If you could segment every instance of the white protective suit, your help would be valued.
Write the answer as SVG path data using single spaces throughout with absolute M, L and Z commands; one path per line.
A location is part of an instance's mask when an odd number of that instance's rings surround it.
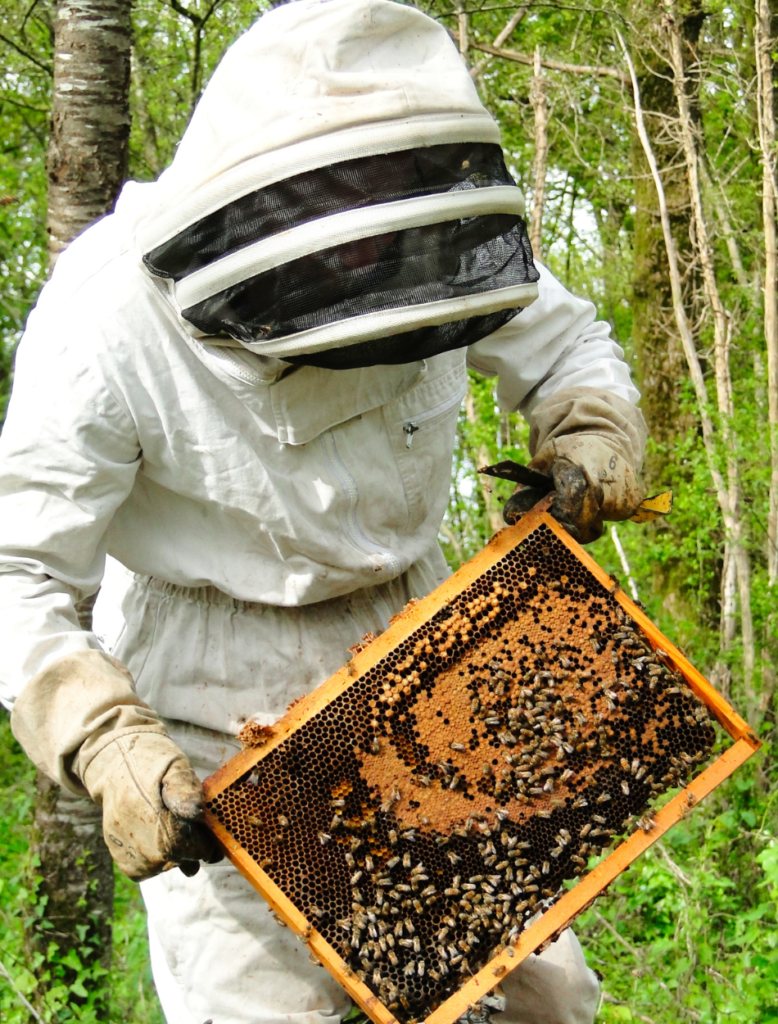
M 79 630 L 73 604 L 100 586 L 107 554 L 121 564 L 109 619 L 120 624 L 107 646 L 133 675 L 139 696 L 160 714 L 202 778 L 237 750 L 235 736 L 250 714 L 269 724 L 344 663 L 347 648 L 368 632 L 379 633 L 410 598 L 425 595 L 448 574 L 436 539 L 448 497 L 457 412 L 466 390 L 466 366 L 498 380 L 499 401 L 530 419 L 537 404 L 566 387 L 598 388 L 634 405 L 639 398 L 619 349 L 589 303 L 572 297 L 547 271 L 512 304 L 532 303 L 490 336 L 470 346 L 413 362 L 337 371 L 282 363 L 274 351 L 206 337 L 183 318 L 177 286 L 144 270 L 142 255 L 177 227 L 247 191 L 250 181 L 267 181 L 355 154 L 499 136 L 444 29 L 412 9 L 380 0 L 301 0 L 264 16 L 228 53 L 204 95 L 171 166 L 156 184 L 125 186 L 114 213 L 84 233 L 62 256 L 32 315 L 18 352 L 13 394 L 0 446 L 0 696 L 9 708 L 30 679 L 64 655 L 101 647 L 96 635 Z M 174 870 L 144 883 L 155 977 L 169 1024 L 255 1024 L 259 1021 L 317 1024 L 344 1016 L 349 999 L 288 932 L 277 927 L 254 892 L 228 863 L 204 867 L 192 880 Z M 506 1024 L 589 1024 L 599 990 L 570 931 L 551 949 L 523 965 L 508 979 Z

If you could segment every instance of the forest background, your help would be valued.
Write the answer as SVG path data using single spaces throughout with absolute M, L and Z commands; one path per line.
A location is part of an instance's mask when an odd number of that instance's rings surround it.
M 764 740 L 763 751 L 637 862 L 576 925 L 590 963 L 604 979 L 598 1021 L 742 1023 L 778 1020 L 778 750 L 775 729 L 778 561 L 778 316 L 776 312 L 776 0 L 655 0 L 506 3 L 488 0 L 457 6 L 433 0 L 421 6 L 450 29 L 485 103 L 500 122 L 509 169 L 525 189 L 534 248 L 572 291 L 594 300 L 632 364 L 653 436 L 645 469 L 650 494 L 672 486 L 677 501 L 671 518 L 648 525 L 620 524 L 590 548 L 596 559 L 646 604 L 649 614 L 734 703 Z M 137 889 L 120 876 L 107 898 L 96 880 L 70 898 L 76 916 L 69 935 L 59 929 L 43 861 L 41 790 L 3 719 L 0 730 L 0 1015 L 5 1021 L 117 1021 L 148 1024 L 162 1022 L 148 967 L 143 910 Z M 48 273 L 47 202 L 57 174 L 49 151 L 57 5 L 53 0 L 3 0 L 0 10 L 0 384 L 3 409 L 11 383 L 13 354 L 27 314 Z M 224 50 L 268 5 L 247 0 L 137 0 L 123 5 L 129 46 L 131 18 L 129 177 L 149 181 L 165 168 L 205 83 Z M 504 457 L 527 461 L 527 429 L 519 417 L 497 408 L 493 381 L 473 377 L 460 417 L 451 500 L 440 538 L 453 568 L 479 550 L 500 523 L 504 486 L 487 487 L 475 469 Z M 89 879 L 96 854 L 87 852 L 75 864 Z M 113 920 L 98 919 L 100 900 L 113 906 Z M 89 1 L 68 8 L 89 16 Z

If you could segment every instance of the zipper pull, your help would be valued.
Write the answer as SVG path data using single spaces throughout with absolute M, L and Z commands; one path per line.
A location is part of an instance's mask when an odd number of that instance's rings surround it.
M 411 449 L 413 438 L 414 433 L 420 429 L 418 425 L 410 421 L 403 425 L 403 430 L 406 435 L 406 449 Z

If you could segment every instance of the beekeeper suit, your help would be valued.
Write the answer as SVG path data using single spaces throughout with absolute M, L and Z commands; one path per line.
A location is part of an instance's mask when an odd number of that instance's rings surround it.
M 127 184 L 113 213 L 88 230 L 61 256 L 19 346 L 13 395 L 0 449 L 0 680 L 16 736 L 36 764 L 65 787 L 102 804 L 106 843 L 123 872 L 143 881 L 155 978 L 169 1024 L 338 1021 L 350 1006 L 345 993 L 268 914 L 256 893 L 219 854 L 203 825 L 199 780 L 237 751 L 236 736 L 249 715 L 267 724 L 344 663 L 347 648 L 368 632 L 379 633 L 410 598 L 426 595 L 448 574 L 436 540 L 448 497 L 457 414 L 466 389 L 466 366 L 498 379 L 499 401 L 529 418 L 534 462 L 557 479 L 557 513 L 584 542 L 598 535 L 604 518 L 625 518 L 641 500 L 636 478 L 646 435 L 628 370 L 605 324 L 531 258 L 520 191 L 505 169 L 496 124 L 482 106 L 455 46 L 440 26 L 414 9 L 382 0 L 301 0 L 268 13 L 230 49 L 206 90 L 170 168 L 154 184 Z M 540 957 L 533 957 L 508 979 L 506 1023 L 586 1024 L 594 1015 L 598 986 L 570 932 Z M 106 646 L 78 625 L 74 605 L 99 587 L 108 553 L 120 567 L 119 627 Z M 513 513 L 533 497 L 517 494 Z

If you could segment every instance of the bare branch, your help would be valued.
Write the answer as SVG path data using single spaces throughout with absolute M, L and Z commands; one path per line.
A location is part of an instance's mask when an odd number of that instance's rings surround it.
M 496 48 L 500 48 L 508 39 L 512 33 L 523 19 L 528 11 L 528 7 L 526 5 L 518 8 L 514 14 L 495 39 L 493 44 Z
M 742 261 L 736 236 L 729 219 L 729 215 L 725 203 L 725 198 L 719 188 L 714 184 L 707 160 L 703 157 L 700 161 L 700 172 L 701 180 L 710 197 L 727 247 L 734 275 L 739 286 L 744 289 L 749 289 L 749 282 Z
M 609 77 L 628 85 L 630 78 L 617 68 L 605 66 L 571 64 L 544 57 L 541 62 L 542 67 L 552 70 L 579 75 L 587 75 L 597 77 Z M 534 66 L 534 56 L 520 53 L 516 51 L 470 40 L 469 47 L 506 60 L 532 67 Z
M 666 861 L 671 872 L 676 879 L 684 886 L 688 888 L 693 885 L 692 881 L 683 871 L 678 864 L 674 861 L 669 852 L 661 840 L 657 840 L 656 846 L 663 856 Z
M 0 960 L 0 973 L 8 982 L 17 998 L 36 1021 L 40 1024 L 44 1024 L 43 1019 L 19 989 L 10 973 Z
M 49 115 L 50 111 L 46 109 L 23 103 L 10 97 L 6 94 L 0 93 L 0 103 L 7 103 L 17 108 L 45 115 Z
M 199 27 L 202 25 L 203 19 L 199 14 L 190 10 L 181 4 L 179 0 L 168 0 L 169 5 L 175 12 L 189 20 L 195 27 Z
M 53 77 L 53 67 L 42 62 L 22 48 L 11 39 L 0 32 L 0 41 L 5 43 L 25 58 L 29 60 L 51 77 Z
M 620 539 L 616 525 L 614 522 L 611 526 L 611 537 L 621 563 L 622 569 L 625 574 L 634 600 L 639 602 L 639 592 L 635 581 L 631 573 L 631 568 L 628 561 L 627 556 Z
M 620 944 L 629 952 L 638 963 L 642 962 L 642 958 L 639 951 L 626 940 L 617 930 L 598 910 L 594 909 L 593 913 L 599 922 L 613 937 Z M 669 987 L 656 975 L 652 972 L 646 971 L 661 988 L 671 996 L 673 994 Z
M 494 40 L 493 45 L 498 48 L 502 46 L 507 40 L 526 14 L 528 10 L 528 6 L 523 6 L 518 8 Z M 472 68 L 470 73 L 472 78 L 475 79 L 479 76 L 483 68 L 488 62 L 489 57 L 485 57 L 476 63 Z

